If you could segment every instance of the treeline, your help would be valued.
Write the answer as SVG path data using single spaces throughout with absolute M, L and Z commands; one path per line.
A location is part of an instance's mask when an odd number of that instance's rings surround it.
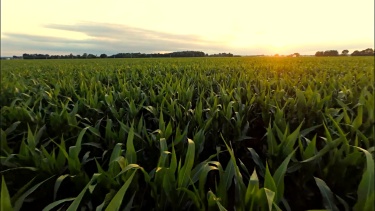
M 220 54 L 216 54 L 208 55 L 211 57 L 233 57 L 234 55 L 230 53 L 218 53 Z
M 315 56 L 319 57 L 328 56 L 348 56 L 349 54 L 349 51 L 347 50 L 343 50 L 340 55 L 339 52 L 336 50 L 328 50 L 324 51 L 317 51 L 315 54 Z M 349 55 L 353 56 L 374 56 L 374 50 L 371 48 L 367 48 L 367 49 L 360 51 L 356 50 L 352 53 Z
M 370 48 L 368 48 L 368 49 L 360 51 L 357 50 L 355 51 L 350 55 L 354 56 L 374 56 L 375 54 L 374 55 L 374 50 Z
M 107 56 L 106 54 L 102 54 L 101 53 L 100 58 L 149 58 L 168 57 L 203 57 L 207 55 L 203 52 L 199 51 L 182 51 L 182 52 L 162 53 L 154 53 L 150 54 L 140 53 L 120 53 L 109 56 Z
M 233 57 L 234 55 L 230 53 L 223 53 L 208 55 L 201 51 L 180 51 L 182 52 L 162 53 L 153 53 L 149 54 L 143 53 L 119 53 L 111 55 L 104 54 L 100 54 L 100 56 L 85 53 L 81 55 L 75 55 L 71 54 L 67 55 L 60 55 L 38 54 L 29 54 L 25 53 L 21 56 L 23 57 L 13 56 L 13 59 L 69 59 L 78 59 L 85 58 L 83 59 L 105 58 L 148 58 L 183 57 Z

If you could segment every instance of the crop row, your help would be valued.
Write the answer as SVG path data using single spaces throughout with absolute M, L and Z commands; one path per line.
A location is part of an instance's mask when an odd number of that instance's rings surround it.
M 5 61 L 1 63 L 1 163 L 0 172 L 2 176 L 1 194 L 2 208 L 18 210 L 32 209 L 37 210 L 120 210 L 296 210 L 318 209 L 341 210 L 372 210 L 374 205 L 374 62 L 372 57 L 355 58 L 229 58 L 94 60 Z

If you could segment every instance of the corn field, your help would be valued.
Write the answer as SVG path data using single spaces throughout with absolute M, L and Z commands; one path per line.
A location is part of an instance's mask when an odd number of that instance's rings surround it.
M 1 167 L 1 210 L 110 210 L 235 210 L 239 211 L 258 210 L 374 210 L 374 135 L 374 57 L 296 58 L 277 58 L 255 57 L 251 58 L 197 58 L 62 60 L 19 60 L 1 62 Z

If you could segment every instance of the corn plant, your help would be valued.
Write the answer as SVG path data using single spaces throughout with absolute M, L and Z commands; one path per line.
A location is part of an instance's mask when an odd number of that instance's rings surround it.
M 0 117 L 0 138 L 1 210 L 249 210 L 374 210 L 374 145 L 375 141 L 374 114 L 374 61 L 372 57 L 302 58 L 258 58 L 189 58 L 155 59 L 57 60 L 37 61 L 18 60 L 1 62 Z

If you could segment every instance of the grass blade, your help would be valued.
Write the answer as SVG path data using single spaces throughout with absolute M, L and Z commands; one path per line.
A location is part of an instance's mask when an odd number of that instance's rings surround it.
M 323 200 L 323 204 L 326 209 L 333 211 L 338 211 L 338 209 L 336 205 L 335 204 L 334 200 L 334 196 L 330 189 L 324 181 L 316 177 L 314 177 L 314 178 L 319 189 L 322 195 Z

